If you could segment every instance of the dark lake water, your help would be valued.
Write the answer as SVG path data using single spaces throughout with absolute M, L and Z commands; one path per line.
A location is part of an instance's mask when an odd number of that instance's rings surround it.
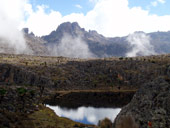
M 47 107 L 48 107 L 55 111 L 56 114 L 61 117 L 65 117 L 75 121 L 80 122 L 86 124 L 97 124 L 99 120 L 101 120 L 107 117 L 108 118 L 112 121 L 113 121 L 120 111 L 122 109 L 118 108 L 103 108 L 87 107 L 79 107 L 75 109 L 61 108 L 63 107 L 57 106 L 53 106 L 47 105 Z

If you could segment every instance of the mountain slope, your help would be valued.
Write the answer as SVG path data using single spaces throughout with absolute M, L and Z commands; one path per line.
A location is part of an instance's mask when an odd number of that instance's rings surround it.
M 24 28 L 23 31 L 24 35 L 25 43 L 26 46 L 23 45 L 24 43 L 18 43 L 18 41 L 10 41 L 13 42 L 9 44 L 10 40 L 0 37 L 0 53 L 23 54 L 39 55 L 52 56 L 62 56 L 74 58 L 99 58 L 117 56 L 126 56 L 130 55 L 135 56 L 142 56 L 156 54 L 163 54 L 170 53 L 170 31 L 166 32 L 155 32 L 151 33 L 137 32 L 124 37 L 119 37 L 109 38 L 97 33 L 97 32 L 91 30 L 87 31 L 79 26 L 77 22 L 69 23 L 71 22 L 65 22 L 58 26 L 58 28 L 54 31 L 53 31 L 48 35 L 40 37 L 35 36 L 33 33 L 29 33 L 28 28 Z
M 154 47 L 156 52 L 159 53 L 170 53 L 170 31 L 166 32 L 155 32 L 147 34 L 151 37 L 151 43 Z
M 25 33 L 24 36 L 27 46 L 28 44 L 29 50 L 30 48 L 32 52 L 30 53 L 33 55 L 38 55 L 45 56 L 49 55 L 49 52 L 46 46 L 45 45 L 46 43 L 47 42 L 38 37 L 36 37 L 32 34 Z
M 99 34 L 95 31 L 93 31 L 89 30 L 88 32 L 84 29 L 79 26 L 78 23 L 74 22 L 74 23 L 67 22 L 60 25 L 59 26 L 56 30 L 56 31 L 51 32 L 49 35 L 45 36 L 44 36 L 41 38 L 48 42 L 47 45 L 47 46 L 56 45 L 60 44 L 62 40 L 65 36 L 63 35 L 67 34 L 71 36 L 73 38 L 80 38 L 84 41 L 85 41 L 88 46 L 90 51 L 97 57 L 101 57 L 116 56 L 125 56 L 125 54 L 127 51 L 127 43 L 125 40 L 125 38 L 107 38 L 102 35 Z
M 85 41 L 88 46 L 89 50 L 96 56 L 94 57 L 102 57 L 121 56 L 126 56 L 126 54 L 134 48 L 136 47 L 133 45 L 127 40 L 128 36 L 122 37 L 117 37 L 111 38 L 103 37 L 105 36 L 99 34 L 95 31 L 90 31 L 92 30 L 87 31 L 79 26 L 78 23 L 74 22 L 74 23 L 67 22 L 60 25 L 59 26 L 56 30 L 52 32 L 48 35 L 42 37 L 42 39 L 48 42 L 47 45 L 47 46 L 51 46 L 58 45 L 61 43 L 63 38 L 65 38 L 65 36 L 63 35 L 67 34 L 71 36 L 73 38 L 80 38 L 84 41 Z M 149 41 L 148 41 L 152 47 L 153 47 L 156 54 L 169 53 L 170 53 L 170 32 L 161 32 L 147 33 L 149 34 L 142 32 L 135 32 L 135 34 L 143 34 L 147 36 L 145 37 L 149 37 Z M 142 42 L 141 43 L 141 45 L 143 40 L 141 39 L 136 39 Z M 141 54 L 138 55 L 142 55 L 142 52 Z M 140 51 L 140 46 L 139 49 Z

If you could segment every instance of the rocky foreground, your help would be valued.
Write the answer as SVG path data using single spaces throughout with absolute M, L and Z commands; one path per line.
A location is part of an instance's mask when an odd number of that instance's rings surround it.
M 117 117 L 115 121 L 115 127 L 117 128 L 122 127 L 123 121 L 125 121 L 125 118 L 130 117 L 132 118 L 133 122 L 133 124 L 127 123 L 127 125 L 131 125 L 132 127 L 133 128 L 137 127 L 141 128 L 145 128 L 148 127 L 148 122 L 150 122 L 151 123 L 153 128 L 169 128 L 170 126 L 170 83 L 170 79 L 165 79 L 161 77 L 159 77 L 153 81 L 142 86 L 137 92 L 134 96 L 130 103 L 126 106 L 125 106 Z
M 147 122 L 150 121 L 155 128 L 165 128 L 169 126 L 169 101 L 170 61 L 170 55 L 166 55 L 131 58 L 109 58 L 85 60 L 79 59 L 72 59 L 60 57 L 49 57 L 37 56 L 17 55 L 1 54 L 0 57 L 0 127 L 4 128 L 6 127 L 17 128 L 36 128 L 40 127 L 45 128 L 52 128 L 95 127 L 74 122 L 67 119 L 58 117 L 51 111 L 41 104 L 46 103 L 47 99 L 52 103 L 61 102 L 61 104 L 65 104 L 64 100 L 69 99 L 72 102 L 72 107 L 76 106 L 74 99 L 77 99 L 85 104 L 87 104 L 85 97 L 92 97 L 87 100 L 91 103 L 90 99 L 107 101 L 107 95 L 109 102 L 114 102 L 116 96 L 121 102 L 117 101 L 118 105 L 120 103 L 124 105 L 129 104 L 123 108 L 121 112 L 118 116 L 114 124 L 116 128 L 124 127 L 118 124 L 123 124 L 122 119 L 124 115 L 129 116 L 130 114 L 130 121 L 135 123 L 135 127 L 143 128 L 147 126 Z M 105 128 L 105 126 L 100 125 L 101 128 Z M 138 90 L 134 97 L 133 96 L 136 91 Z M 130 103 L 131 97 L 133 97 L 132 101 Z M 109 125 L 109 128 L 113 125 Z

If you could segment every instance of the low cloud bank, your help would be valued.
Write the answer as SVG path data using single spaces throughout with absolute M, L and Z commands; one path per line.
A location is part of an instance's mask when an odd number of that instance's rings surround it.
M 24 53 L 29 54 L 30 52 L 30 51 L 26 44 L 22 33 L 18 28 L 23 17 L 22 10 L 21 6 L 22 7 L 23 7 L 26 1 L 24 0 L 14 0 L 16 1 L 8 0 L 1 0 L 0 3 L 0 30 L 0 52 L 11 53 L 20 54 Z
M 142 32 L 136 32 L 132 34 L 130 34 L 127 38 L 127 40 L 130 46 L 131 48 L 132 46 L 132 50 L 131 50 L 127 53 L 126 54 L 127 57 L 145 56 L 153 55 L 157 54 L 156 53 L 154 49 L 154 47 L 150 42 L 150 36 L 149 36 Z
M 87 42 L 83 41 L 81 37 L 80 36 L 78 37 L 73 37 L 70 35 L 65 33 L 60 43 L 58 44 L 53 44 L 49 45 L 49 47 L 48 48 L 51 54 L 51 55 L 56 56 L 61 56 L 75 58 L 92 58 L 96 56 L 92 55 L 94 54 L 90 52 Z

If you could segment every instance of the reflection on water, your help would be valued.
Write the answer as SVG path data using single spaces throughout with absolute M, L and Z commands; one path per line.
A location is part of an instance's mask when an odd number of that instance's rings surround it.
M 83 123 L 88 124 L 97 124 L 99 120 L 101 120 L 105 118 L 106 117 L 113 121 L 120 111 L 122 109 L 116 108 L 117 109 L 111 108 L 102 108 L 86 107 L 80 107 L 76 109 L 70 109 L 62 108 L 58 106 L 50 106 L 48 105 L 46 106 L 54 110 L 57 115 L 61 117 L 66 117 L 72 120 Z

